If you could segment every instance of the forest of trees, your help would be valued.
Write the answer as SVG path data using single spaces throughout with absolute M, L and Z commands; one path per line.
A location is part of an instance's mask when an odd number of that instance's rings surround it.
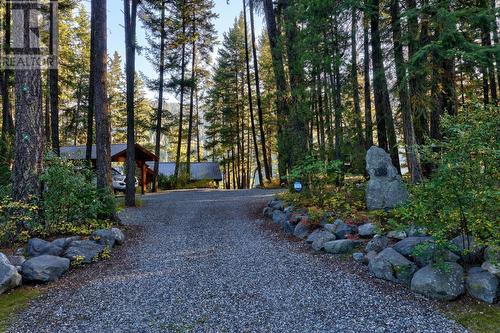
M 400 159 L 405 162 L 413 183 L 417 183 L 430 174 L 432 166 L 421 162 L 417 146 L 441 138 L 440 119 L 444 114 L 455 116 L 473 103 L 481 103 L 488 107 L 497 105 L 497 88 L 500 79 L 497 13 L 494 1 L 381 1 L 375 0 L 357 1 L 260 0 L 250 2 L 250 12 L 244 12 L 225 36 L 216 64 L 209 96 L 208 129 L 208 145 L 215 159 L 221 160 L 227 175 L 226 187 L 248 187 L 249 173 L 261 164 L 271 169 L 276 155 L 279 177 L 285 181 L 287 172 L 308 155 L 315 155 L 326 162 L 335 159 L 350 164 L 354 172 L 363 173 L 365 150 L 375 144 L 390 152 L 394 165 L 401 171 Z M 265 16 L 266 28 L 258 46 L 254 42 L 253 19 L 249 25 L 246 15 L 252 16 L 254 7 Z M 248 48 L 254 50 L 250 57 L 257 55 L 258 61 L 248 63 Z
M 58 55 L 59 67 L 47 70 L 13 70 L 4 68 L 0 77 L 2 100 L 2 160 L 12 171 L 14 198 L 21 199 L 41 193 L 41 185 L 38 176 L 43 168 L 44 156 L 48 150 L 58 154 L 61 145 L 87 145 L 87 159 L 93 144 L 97 145 L 97 183 L 99 188 L 110 189 L 110 143 L 128 143 L 128 176 L 127 205 L 134 206 L 134 143 L 143 143 L 156 152 L 165 151 L 176 164 L 175 180 L 189 174 L 190 163 L 205 159 L 219 162 L 224 170 L 224 188 L 246 188 L 278 179 L 286 183 L 287 174 L 307 156 L 313 155 L 323 161 L 342 160 L 355 173 L 363 174 L 365 150 L 374 144 L 388 150 L 397 169 L 407 167 L 413 183 L 417 183 L 430 174 L 433 165 L 421 162 L 417 146 L 442 138 L 440 123 L 442 115 L 456 116 L 475 102 L 489 108 L 498 104 L 497 88 L 500 83 L 500 52 L 495 1 L 370 0 L 328 1 L 292 0 L 241 0 L 241 14 L 220 42 L 216 59 L 211 59 L 217 39 L 213 0 L 123 0 L 125 60 L 118 53 L 107 54 L 107 1 L 92 0 L 90 13 L 78 0 L 60 0 L 57 7 L 46 8 L 35 2 L 15 6 L 38 6 L 54 30 L 40 38 Z M 0 12 L 3 17 L 2 40 L 4 54 L 30 53 L 30 49 L 11 49 L 12 9 L 8 0 Z M 158 77 L 145 77 L 134 66 L 138 51 L 150 61 Z M 144 45 L 139 45 L 136 36 L 139 23 L 147 35 Z M 178 108 L 166 103 L 166 95 L 176 96 Z M 154 92 L 154 100 L 147 99 L 147 90 Z M 162 141 L 162 135 L 168 138 L 167 147 Z M 264 29 L 258 29 L 263 17 Z M 157 190 L 157 181 L 153 181 L 153 190 Z

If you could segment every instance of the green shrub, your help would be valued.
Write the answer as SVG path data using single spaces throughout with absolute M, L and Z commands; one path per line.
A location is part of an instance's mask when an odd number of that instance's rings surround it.
M 115 210 L 115 201 L 109 193 L 98 190 L 93 182 L 94 174 L 90 169 L 82 165 L 78 165 L 71 162 L 57 158 L 52 158 L 47 161 L 47 166 L 41 177 L 45 188 L 43 195 L 42 206 L 45 218 L 49 227 L 54 228 L 61 224 L 68 223 L 75 225 L 84 224 L 89 220 L 106 219 L 112 218 Z
M 162 190 L 172 190 L 176 188 L 176 184 L 175 177 L 173 176 L 158 175 L 158 187 Z
M 500 124 L 499 109 L 486 109 L 482 106 L 468 108 L 455 117 L 445 116 L 442 120 L 443 140 L 433 141 L 422 150 L 422 155 L 427 162 L 435 166 L 435 170 L 429 180 L 411 188 L 411 200 L 408 205 L 395 211 L 396 216 L 404 221 L 426 227 L 438 240 L 444 241 L 459 234 L 470 234 L 483 244 L 498 245 L 500 241 L 499 199 L 500 159 Z
M 29 239 L 31 234 L 39 231 L 44 228 L 39 218 L 40 214 L 38 200 L 33 198 L 25 202 L 14 201 L 10 197 L 6 196 L 0 199 L 0 244 L 8 244 L 25 241 Z
M 303 193 L 307 196 L 317 198 L 319 207 L 323 205 L 329 194 L 328 188 L 332 186 L 338 186 L 342 185 L 344 178 L 344 174 L 342 168 L 342 162 L 337 160 L 332 161 L 328 163 L 312 155 L 308 155 L 304 160 L 291 170 L 288 177 L 289 183 L 293 185 L 294 182 L 299 181 L 304 185 Z

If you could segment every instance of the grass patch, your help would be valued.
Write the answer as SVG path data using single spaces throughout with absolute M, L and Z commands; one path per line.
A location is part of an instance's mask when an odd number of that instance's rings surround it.
M 496 305 L 490 305 L 478 302 L 471 304 L 450 304 L 447 311 L 451 318 L 462 325 L 473 333 L 500 333 L 500 306 Z
M 116 199 L 117 210 L 120 211 L 126 208 L 125 203 L 125 196 L 117 196 Z M 143 205 L 142 195 L 136 195 L 135 202 L 136 200 L 136 207 L 142 207 Z
M 28 302 L 41 294 L 41 290 L 37 288 L 29 287 L 15 289 L 8 293 L 0 295 L 0 330 L 1 332 L 5 331 L 13 318 L 15 314 L 24 309 L 28 304 Z

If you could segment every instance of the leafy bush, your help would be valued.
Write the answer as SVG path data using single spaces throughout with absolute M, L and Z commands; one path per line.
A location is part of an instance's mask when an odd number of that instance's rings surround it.
M 470 234 L 484 244 L 496 245 L 500 244 L 499 196 L 500 162 L 500 120 L 498 109 L 486 109 L 482 106 L 469 108 L 454 117 L 445 116 L 442 120 L 443 139 L 439 141 L 433 141 L 423 149 L 422 155 L 427 161 L 436 166 L 431 179 L 411 188 L 411 200 L 408 205 L 395 211 L 396 215 L 405 222 L 414 222 L 418 225 L 426 227 L 437 239 L 444 240 L 459 234 Z
M 47 237 L 53 235 L 88 235 L 96 229 L 111 227 L 112 223 L 110 220 L 114 218 L 116 206 L 115 198 L 109 193 L 96 189 L 93 171 L 81 165 L 76 165 L 71 162 L 55 158 L 49 158 L 41 178 L 44 184 L 44 190 L 41 198 L 32 198 L 24 202 L 12 200 L 9 191 L 0 192 L 0 244 L 9 244 L 25 241 L 32 237 Z
M 81 165 L 76 165 L 71 162 L 57 158 L 53 158 L 47 161 L 48 166 L 40 178 L 44 182 L 45 188 L 43 195 L 42 206 L 45 218 L 49 227 L 54 228 L 61 224 L 68 223 L 75 225 L 84 224 L 89 220 L 106 219 L 112 218 L 115 210 L 115 202 L 110 193 L 104 193 L 96 188 L 93 182 L 94 174 L 89 168 Z
M 342 185 L 344 178 L 344 174 L 342 168 L 342 162 L 337 160 L 332 161 L 328 163 L 309 154 L 304 160 L 291 170 L 289 177 L 289 183 L 292 184 L 297 181 L 303 182 L 301 183 L 305 185 L 304 191 L 304 195 L 318 199 L 318 205 L 322 207 L 329 194 L 328 188 L 332 186 L 338 186 Z
M 175 177 L 173 176 L 158 175 L 158 187 L 162 190 L 172 190 L 176 188 L 176 184 Z
M 29 239 L 32 232 L 34 233 L 43 229 L 43 224 L 40 223 L 39 216 L 39 206 L 37 200 L 34 198 L 25 202 L 13 201 L 9 196 L 5 196 L 0 199 L 0 244 L 6 244 L 25 241 Z

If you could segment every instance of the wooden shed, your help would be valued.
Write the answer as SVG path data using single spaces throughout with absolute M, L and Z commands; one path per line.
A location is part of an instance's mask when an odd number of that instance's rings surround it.
M 153 173 L 153 170 L 149 169 L 147 161 L 157 161 L 159 160 L 157 156 L 139 144 L 135 144 L 135 158 L 137 166 L 141 171 L 140 180 L 141 189 L 143 194 L 146 192 L 147 185 L 151 177 L 148 177 L 148 173 Z M 62 158 L 74 160 L 85 160 L 86 156 L 86 146 L 65 146 L 60 148 L 60 153 Z M 127 156 L 127 144 L 111 144 L 111 161 L 114 162 L 125 163 Z M 93 144 L 92 148 L 91 161 L 95 167 L 96 162 L 96 146 Z

